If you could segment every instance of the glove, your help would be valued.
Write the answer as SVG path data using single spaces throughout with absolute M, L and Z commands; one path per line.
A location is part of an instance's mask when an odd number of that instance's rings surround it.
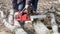
M 23 13 L 28 13 L 28 11 L 25 7 L 23 10 Z
M 25 8 L 28 9 L 29 5 L 25 5 Z

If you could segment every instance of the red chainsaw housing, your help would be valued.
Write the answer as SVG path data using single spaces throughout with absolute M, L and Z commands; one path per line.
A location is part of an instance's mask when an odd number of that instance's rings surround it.
M 28 15 L 27 14 L 21 15 L 23 14 L 19 12 L 15 12 L 18 13 L 13 17 L 18 21 L 26 21 L 30 19 Z

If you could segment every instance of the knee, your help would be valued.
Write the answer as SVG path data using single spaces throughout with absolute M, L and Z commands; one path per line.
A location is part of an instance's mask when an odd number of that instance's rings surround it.
M 24 5 L 22 4 L 21 3 L 18 7 L 18 10 L 21 11 L 23 9 Z

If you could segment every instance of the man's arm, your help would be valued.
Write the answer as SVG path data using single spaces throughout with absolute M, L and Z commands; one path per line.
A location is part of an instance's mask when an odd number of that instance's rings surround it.
M 25 8 L 27 9 L 31 3 L 31 0 L 26 0 L 26 3 Z
M 31 1 L 32 0 L 26 0 L 26 5 L 30 5 Z

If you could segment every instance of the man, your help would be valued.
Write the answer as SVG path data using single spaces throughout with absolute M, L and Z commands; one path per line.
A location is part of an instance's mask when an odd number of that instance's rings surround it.
M 36 11 L 37 7 L 37 4 L 38 0 L 13 0 L 13 8 L 20 12 L 24 9 L 28 9 L 28 8 L 31 4 L 33 11 Z
M 22 11 L 23 9 L 27 9 L 32 3 L 32 7 L 35 12 L 37 8 L 37 4 L 38 0 L 13 0 L 13 7 L 15 10 Z
M 16 15 L 16 12 L 20 11 L 20 13 L 23 9 L 27 9 L 30 4 L 31 0 L 13 0 L 13 8 L 16 10 L 15 15 Z M 23 21 L 19 21 L 21 26 L 25 25 L 24 24 L 23 22 L 25 21 L 21 22 Z M 20 14 L 19 13 L 19 15 L 20 15 Z M 16 17 L 17 17 L 18 16 L 16 16 Z M 19 18 L 18 17 L 18 19 L 19 19 Z
M 13 0 L 12 4 L 13 2 L 13 8 L 16 10 L 21 11 L 25 8 L 23 7 L 28 8 L 29 3 L 30 5 L 31 0 Z

